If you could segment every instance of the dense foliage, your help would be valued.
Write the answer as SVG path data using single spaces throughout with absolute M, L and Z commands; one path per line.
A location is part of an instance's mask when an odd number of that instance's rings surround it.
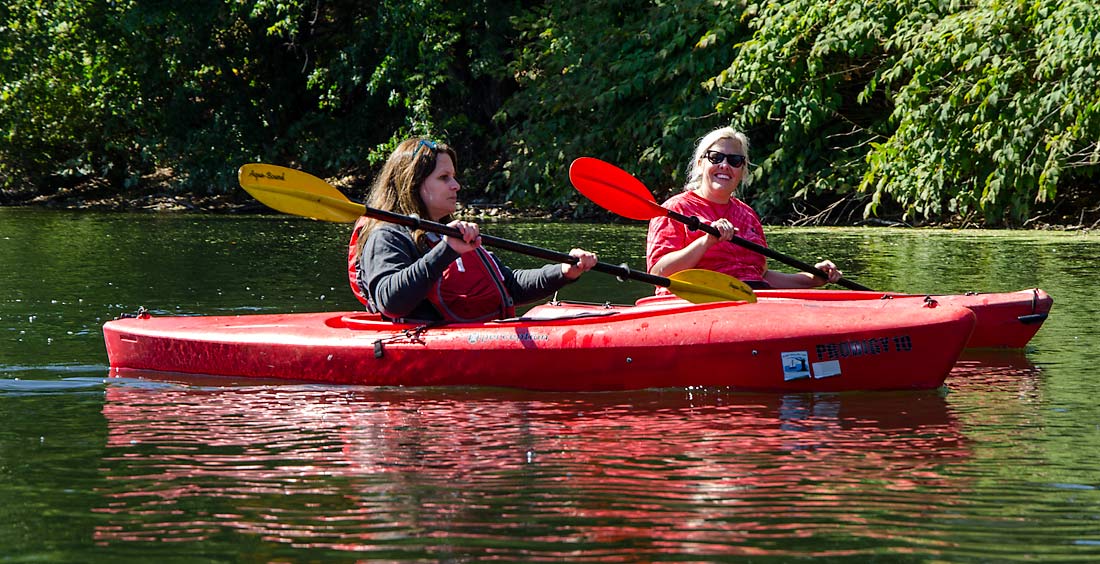
M 503 95 L 489 71 L 503 67 L 507 38 L 494 31 L 508 28 L 509 12 L 476 0 L 449 4 L 455 9 L 440 16 L 436 4 L 422 0 L 369 3 L 347 0 L 322 3 L 301 0 L 236 2 L 100 1 L 63 0 L 49 3 L 21 0 L 3 7 L 0 123 L 5 134 L 0 150 L 0 173 L 4 187 L 38 190 L 90 178 L 107 178 L 117 187 L 140 183 L 142 176 L 170 168 L 177 190 L 234 190 L 236 169 L 245 162 L 260 160 L 301 167 L 320 173 L 347 171 L 379 161 L 379 153 L 411 133 L 437 133 L 466 149 L 498 135 L 491 118 Z
M 1091 0 L 792 0 L 772 3 L 743 0 L 487 2 L 259 0 L 174 2 L 159 0 L 15 0 L 0 7 L 0 183 L 7 201 L 79 184 L 116 192 L 149 189 L 155 181 L 181 192 L 229 192 L 236 189 L 235 171 L 244 162 L 261 161 L 299 167 L 316 174 L 367 179 L 394 143 L 411 134 L 430 134 L 458 147 L 469 201 L 491 200 L 555 206 L 579 201 L 565 175 L 572 158 L 588 155 L 611 160 L 640 177 L 661 198 L 680 188 L 694 140 L 714 127 L 733 123 L 752 139 L 753 180 L 744 195 L 768 220 L 850 222 L 876 215 L 913 221 L 1017 226 L 1040 213 L 1057 218 L 1096 216 L 1100 129 L 1100 8 Z
M 694 140 L 724 121 L 714 113 L 719 99 L 716 90 L 704 88 L 701 82 L 726 68 L 734 54 L 733 42 L 748 32 L 732 15 L 740 9 L 736 3 L 701 0 L 648 4 L 618 0 L 579 3 L 571 0 L 550 0 L 515 21 L 521 35 L 512 70 L 520 89 L 506 101 L 497 118 L 510 125 L 504 140 L 507 160 L 503 182 L 493 184 L 511 197 L 551 197 L 569 187 L 566 172 L 571 161 L 580 156 L 593 156 L 613 162 L 653 184 L 654 189 L 666 192 L 681 185 Z

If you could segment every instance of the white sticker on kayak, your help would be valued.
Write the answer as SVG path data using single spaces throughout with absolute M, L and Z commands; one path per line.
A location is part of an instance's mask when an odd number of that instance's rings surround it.
M 840 363 L 836 360 L 812 363 L 814 377 L 820 379 L 835 376 L 841 374 Z
M 781 355 L 784 378 L 785 381 L 806 378 L 810 378 L 808 354 L 807 351 L 782 352 Z

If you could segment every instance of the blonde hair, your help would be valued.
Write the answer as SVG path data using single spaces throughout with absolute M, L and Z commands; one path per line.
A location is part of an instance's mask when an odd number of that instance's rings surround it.
M 420 194 L 419 188 L 435 169 L 438 154 L 448 154 L 457 169 L 457 158 L 453 149 L 446 144 L 419 137 L 408 139 L 400 143 L 390 155 L 371 186 L 367 205 L 373 208 L 405 215 L 412 215 L 431 220 Z M 357 255 L 361 254 L 370 233 L 386 222 L 371 217 L 362 227 L 358 237 Z M 427 240 L 425 231 L 418 229 L 413 232 L 413 239 L 423 252 L 432 246 Z M 444 223 L 452 221 L 449 215 L 437 221 Z
M 751 183 L 751 174 L 749 170 L 749 141 L 746 135 L 730 127 L 726 126 L 714 130 L 701 137 L 696 146 L 692 158 L 687 167 L 687 181 L 684 188 L 685 191 L 695 190 L 701 185 L 703 169 L 702 161 L 704 153 L 719 140 L 729 139 L 738 143 L 746 159 L 744 165 L 745 171 L 741 178 L 741 183 L 747 185 Z

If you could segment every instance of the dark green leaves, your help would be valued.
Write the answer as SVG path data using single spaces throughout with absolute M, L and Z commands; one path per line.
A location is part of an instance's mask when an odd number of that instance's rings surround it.
M 466 201 L 509 199 L 539 205 L 587 204 L 571 190 L 565 172 L 575 157 L 594 156 L 616 163 L 644 180 L 662 198 L 680 189 L 695 140 L 712 128 L 733 123 L 751 137 L 754 181 L 743 195 L 768 221 L 851 222 L 873 213 L 920 223 L 1016 225 L 1053 208 L 1062 193 L 1093 193 L 1100 150 L 1100 9 L 1092 0 L 1028 1 L 841 0 L 628 2 L 620 0 L 514 2 L 399 0 L 120 1 L 114 2 L 14 0 L 0 9 L 0 188 L 46 191 L 81 182 L 105 180 L 115 190 L 144 185 L 148 174 L 170 172 L 171 188 L 198 192 L 234 190 L 234 171 L 242 162 L 263 161 L 299 167 L 323 176 L 347 174 L 366 180 L 397 141 L 412 134 L 432 135 L 458 147 Z

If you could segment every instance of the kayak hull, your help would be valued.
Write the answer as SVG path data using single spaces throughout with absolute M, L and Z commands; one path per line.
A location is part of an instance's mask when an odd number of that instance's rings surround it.
M 768 299 L 805 298 L 808 293 L 815 299 L 842 300 L 849 304 L 854 301 L 888 299 L 906 301 L 920 301 L 933 300 L 939 304 L 964 307 L 974 312 L 976 319 L 975 329 L 967 343 L 966 348 L 1022 348 L 1034 337 L 1046 319 L 1053 305 L 1053 298 L 1042 289 L 1034 288 L 1014 292 L 994 293 L 980 293 L 970 292 L 962 294 L 925 295 L 839 290 L 804 290 L 800 292 L 787 290 L 765 290 L 758 293 Z M 821 296 L 814 296 L 813 292 L 819 292 Z
M 133 370 L 380 386 L 488 386 L 554 391 L 598 391 L 697 386 L 784 392 L 924 389 L 941 387 L 974 328 L 974 314 L 968 309 L 950 306 L 900 309 L 881 306 L 842 307 L 803 301 L 767 303 L 670 304 L 597 312 L 582 307 L 541 318 L 537 315 L 499 322 L 426 326 L 388 323 L 366 313 L 318 313 L 188 317 L 134 317 L 107 322 L 102 330 L 113 375 Z
M 940 295 L 908 294 L 845 290 L 810 290 L 773 289 L 756 291 L 757 298 L 762 301 L 783 300 L 808 300 L 843 304 L 852 306 L 874 303 L 881 300 L 892 300 L 899 306 L 921 307 L 932 299 L 936 304 L 964 307 L 974 312 L 976 317 L 975 328 L 965 348 L 1023 348 L 1038 332 L 1052 308 L 1053 298 L 1042 289 L 1033 288 L 1013 292 L 995 293 L 980 293 L 970 292 L 962 294 Z M 655 305 L 665 301 L 677 301 L 676 296 L 656 296 L 640 299 L 637 305 Z

